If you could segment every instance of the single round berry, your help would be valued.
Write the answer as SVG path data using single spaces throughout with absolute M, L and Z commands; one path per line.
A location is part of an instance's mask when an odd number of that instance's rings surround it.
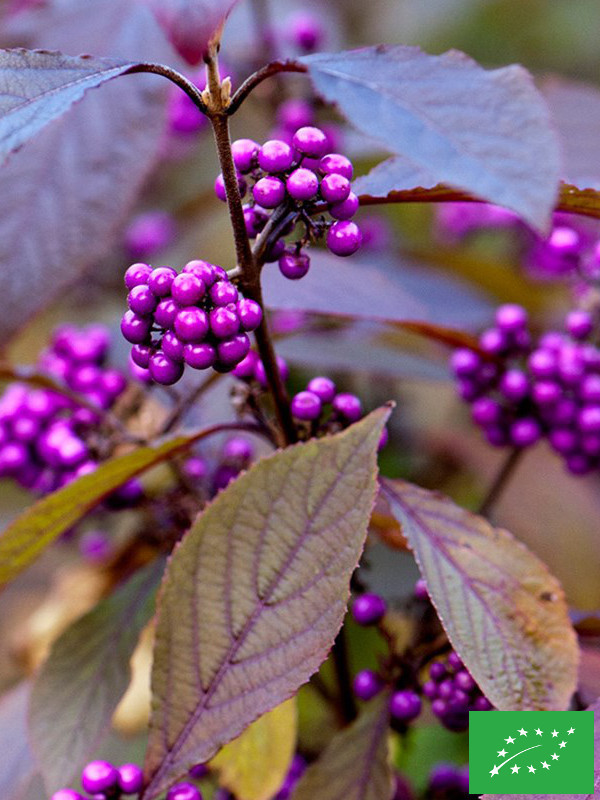
M 278 260 L 282 255 L 285 251 L 285 241 L 283 238 L 279 238 L 268 248 L 264 256 L 265 262 L 270 263 Z
M 137 764 L 127 764 L 122 765 L 118 769 L 118 783 L 119 787 L 124 794 L 135 794 L 140 792 L 143 786 L 143 771 Z
M 175 225 L 172 215 L 162 211 L 151 211 L 137 215 L 125 231 L 124 244 L 131 257 L 136 258 L 148 257 L 171 244 L 175 234 Z
M 320 189 L 323 199 L 329 203 L 334 204 L 341 203 L 347 199 L 351 190 L 351 185 L 349 180 L 340 174 L 333 173 L 325 175 L 321 182 Z
M 161 340 L 161 348 L 165 355 L 172 360 L 178 362 L 182 361 L 184 357 L 184 344 L 173 331 L 166 331 Z
M 268 384 L 266 373 L 263 362 L 259 359 L 255 364 L 254 375 L 255 378 L 262 388 L 267 388 Z M 285 382 L 289 377 L 289 368 L 284 359 L 280 356 L 276 356 L 276 362 L 282 381 Z
M 258 155 L 258 161 L 260 168 L 266 172 L 274 173 L 283 172 L 289 169 L 292 165 L 294 161 L 294 154 L 292 148 L 287 143 L 277 139 L 273 139 L 264 143 L 260 149 Z
M 152 355 L 149 365 L 149 371 L 152 378 L 155 382 L 164 385 L 171 385 L 177 382 L 181 377 L 183 373 L 183 365 L 179 362 L 173 360 L 166 356 L 164 352 L 160 351 Z
M 182 269 L 182 273 L 187 273 L 192 274 L 201 279 L 206 287 L 211 287 L 213 283 L 223 277 L 221 268 L 217 267 L 218 266 L 199 259 L 187 262 Z
M 143 285 L 147 284 L 148 278 L 152 271 L 151 267 L 147 264 L 143 263 L 135 263 L 128 268 L 124 277 L 126 287 L 130 290 L 139 285 Z
M 344 257 L 352 255 L 359 249 L 362 242 L 362 235 L 359 228 L 354 222 L 348 221 L 337 221 L 328 229 L 326 240 L 327 246 L 333 254 Z
M 231 303 L 237 302 L 238 298 L 238 289 L 228 280 L 219 280 L 210 288 L 210 297 L 214 304 L 218 306 L 225 306 Z
M 149 336 L 152 324 L 149 318 L 140 316 L 131 310 L 125 312 L 121 322 L 121 331 L 125 339 L 132 344 L 140 344 L 145 343 Z
M 496 323 L 499 329 L 505 333 L 513 333 L 521 330 L 525 328 L 528 321 L 528 315 L 526 311 L 522 306 L 515 304 L 506 304 L 499 307 L 495 316 Z
M 319 163 L 319 170 L 324 175 L 333 174 L 337 174 L 341 175 L 350 181 L 353 175 L 353 166 L 350 160 L 341 154 L 331 153 L 322 157 Z
M 286 189 L 285 185 L 281 179 L 273 176 L 266 176 L 257 181 L 252 190 L 254 198 L 258 204 L 265 208 L 271 209 L 276 207 L 282 203 L 285 197 Z
M 423 578 L 419 578 L 416 582 L 413 591 L 415 599 L 422 601 L 429 601 L 429 595 L 426 582 Z
M 333 407 L 336 412 L 350 422 L 356 422 L 362 415 L 362 406 L 359 398 L 354 395 L 347 393 L 341 393 L 336 395 L 332 402 Z
M 389 706 L 390 714 L 396 719 L 403 722 L 408 722 L 415 719 L 420 714 L 422 705 L 420 697 L 413 691 L 407 690 L 403 690 L 394 693 L 390 699 Z
M 354 619 L 359 625 L 366 626 L 377 624 L 383 617 L 386 611 L 386 604 L 381 596 L 369 593 L 358 596 L 355 600 L 352 606 L 352 615 Z
M 286 188 L 289 195 L 294 199 L 300 201 L 307 201 L 316 197 L 319 190 L 319 181 L 315 173 L 308 169 L 301 167 L 292 172 L 286 180 Z
M 567 330 L 573 338 L 580 340 L 586 339 L 590 334 L 594 327 L 593 317 L 589 312 L 582 310 L 573 310 L 567 316 L 565 326 Z
M 326 154 L 328 147 L 328 140 L 326 135 L 321 129 L 311 126 L 306 126 L 298 129 L 294 134 L 292 142 L 294 148 L 303 155 L 312 158 L 321 158 Z
M 223 339 L 234 335 L 239 332 L 240 322 L 237 313 L 230 307 L 217 307 L 210 311 L 209 318 L 210 329 L 217 338 Z
M 458 377 L 467 377 L 475 375 L 478 371 L 481 365 L 481 359 L 477 353 L 469 349 L 463 348 L 459 348 L 453 352 L 450 362 L 454 374 Z
M 310 266 L 310 257 L 304 253 L 286 252 L 281 257 L 278 262 L 280 271 L 283 276 L 291 280 L 298 280 L 305 276 L 309 270 Z
M 214 184 L 214 188 L 217 198 L 223 202 L 227 202 L 227 197 L 225 184 L 223 176 L 219 174 L 216 179 Z M 242 198 L 245 196 L 247 189 L 247 184 L 243 176 L 238 174 L 237 179 L 239 193 Z
M 60 789 L 51 796 L 50 800 L 84 800 L 83 796 L 80 793 L 70 789 Z
M 240 139 L 233 142 L 231 147 L 234 163 L 237 170 L 241 173 L 246 173 L 252 171 L 256 157 L 260 149 L 259 144 L 250 139 Z
M 336 388 L 335 384 L 330 378 L 319 376 L 310 380 L 307 386 L 307 390 L 319 397 L 322 403 L 331 403 L 336 393 Z
M 256 238 L 264 228 L 269 218 L 268 214 L 256 206 L 252 207 L 248 206 L 244 208 L 244 218 L 246 230 L 249 238 Z
M 234 376 L 240 379 L 245 380 L 253 379 L 255 376 L 256 367 L 259 361 L 258 355 L 254 351 L 250 351 L 244 359 L 235 366 L 232 372 Z
M 209 329 L 209 319 L 206 313 L 202 309 L 192 306 L 178 311 L 175 317 L 174 324 L 174 329 L 177 336 L 181 341 L 197 343 L 201 342 L 205 337 Z
M 158 267 L 152 271 L 148 278 L 148 285 L 155 296 L 161 298 L 166 297 L 170 294 L 173 281 L 177 275 L 176 271 L 170 267 Z
M 173 281 L 171 288 L 171 296 L 176 303 L 181 306 L 193 306 L 206 294 L 206 287 L 203 281 L 198 277 L 191 273 L 185 273 L 181 272 Z
M 102 792 L 109 792 L 117 786 L 119 777 L 117 769 L 110 762 L 98 760 L 88 763 L 81 773 L 81 783 L 84 790 L 91 794 Z
M 256 301 L 246 298 L 241 298 L 237 304 L 237 312 L 242 330 L 247 331 L 253 331 L 258 328 L 262 320 L 263 315 L 261 307 Z
M 154 313 L 154 320 L 155 324 L 164 329 L 170 329 L 174 327 L 175 319 L 180 309 L 179 308 L 172 298 L 168 297 L 159 302 Z
M 359 200 L 356 194 L 350 192 L 344 201 L 332 203 L 329 207 L 329 212 L 332 217 L 337 220 L 350 220 L 357 212 L 359 208 Z
M 298 419 L 308 421 L 317 419 L 320 415 L 321 411 L 321 400 L 317 395 L 310 391 L 301 391 L 292 398 L 291 405 L 292 414 Z
M 199 789 L 192 784 L 187 782 L 181 782 L 170 788 L 166 796 L 166 800 L 202 800 L 202 795 Z
M 303 10 L 297 12 L 290 17 L 288 21 L 288 27 L 291 41 L 302 50 L 308 53 L 312 52 L 319 47 L 324 37 L 324 29 L 321 20 L 315 15 L 308 11 Z
M 366 669 L 357 673 L 353 681 L 353 690 L 355 695 L 361 700 L 368 701 L 377 695 L 383 686 L 381 679 L 377 673 L 372 670 Z
M 250 341 L 248 337 L 244 332 L 223 340 L 217 344 L 217 353 L 218 359 L 222 366 L 230 368 L 241 361 L 248 353 L 250 349 Z
M 254 450 L 251 443 L 247 440 L 240 437 L 235 437 L 228 440 L 224 446 L 222 451 L 223 459 L 226 461 L 244 465 L 248 464 L 254 456 Z
M 301 127 L 310 126 L 314 119 L 314 111 L 312 105 L 304 99 L 290 98 L 279 105 L 277 112 L 277 119 L 282 128 L 295 132 Z
M 206 369 L 210 367 L 215 363 L 217 356 L 215 348 L 211 345 L 207 343 L 201 343 L 199 344 L 186 344 L 184 348 L 184 359 L 186 364 L 195 369 Z

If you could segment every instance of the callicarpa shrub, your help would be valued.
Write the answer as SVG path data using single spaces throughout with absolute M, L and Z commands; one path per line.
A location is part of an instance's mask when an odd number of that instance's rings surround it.
M 0 362 L 0 480 L 7 499 L 0 542 L 6 658 L 0 659 L 0 794 L 7 800 L 454 800 L 469 795 L 468 734 L 471 713 L 594 708 L 597 680 L 597 485 L 600 462 L 600 213 L 597 89 L 559 81 L 537 82 L 519 65 L 487 70 L 460 51 L 431 55 L 417 47 L 392 44 L 343 49 L 343 33 L 366 9 L 250 0 L 48 0 L 6 5 L 0 43 L 0 184 L 7 199 L 0 248 L 6 276 L 0 329 L 7 346 Z M 585 148 L 572 118 L 575 101 L 590 116 Z M 20 337 L 21 327 L 49 305 L 47 313 Z M 20 353 L 34 351 L 33 365 L 18 366 Z

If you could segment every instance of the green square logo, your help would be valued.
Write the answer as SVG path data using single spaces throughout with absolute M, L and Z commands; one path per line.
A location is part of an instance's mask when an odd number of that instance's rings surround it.
M 473 794 L 517 794 L 521 795 L 594 794 L 594 713 L 590 711 L 484 711 L 469 713 L 469 792 Z

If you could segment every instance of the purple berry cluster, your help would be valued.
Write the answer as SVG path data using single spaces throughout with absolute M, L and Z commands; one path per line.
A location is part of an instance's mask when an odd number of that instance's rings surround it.
M 223 445 L 216 463 L 212 464 L 209 460 L 199 455 L 195 455 L 186 460 L 183 467 L 185 477 L 205 498 L 212 498 L 220 491 L 228 486 L 243 470 L 247 469 L 254 458 L 254 448 L 250 441 L 242 437 L 234 437 L 227 440 Z
M 140 372 L 161 385 L 172 385 L 182 377 L 185 366 L 201 370 L 211 367 L 219 372 L 229 372 L 246 357 L 251 346 L 247 333 L 256 329 L 262 321 L 262 310 L 257 302 L 242 297 L 223 268 L 201 260 L 194 260 L 186 264 L 179 273 L 171 267 L 164 266 L 153 269 L 146 263 L 135 263 L 125 272 L 125 284 L 129 291 L 128 300 L 129 309 L 121 319 L 122 336 L 133 345 L 130 357 Z
M 327 246 L 331 252 L 339 256 L 348 256 L 359 250 L 363 237 L 358 226 L 351 221 L 359 206 L 358 198 L 351 190 L 353 167 L 349 159 L 338 153 L 329 152 L 329 137 L 322 129 L 312 126 L 303 126 L 296 130 L 290 143 L 282 139 L 272 139 L 261 145 L 250 139 L 239 139 L 232 144 L 233 159 L 238 173 L 238 186 L 244 198 L 251 183 L 251 199 L 244 209 L 246 228 L 250 238 L 256 238 L 265 227 L 274 209 L 287 206 L 292 214 L 290 225 L 270 247 L 266 257 L 270 261 L 278 261 L 282 274 L 289 279 L 299 279 L 307 273 L 310 263 L 308 256 L 302 252 L 302 247 L 307 241 L 325 235 Z M 283 237 L 291 232 L 300 218 L 306 229 L 306 237 L 287 247 Z M 215 181 L 215 191 L 220 200 L 227 201 L 223 178 L 220 174 Z M 321 209 L 327 210 L 334 221 L 312 220 L 311 215 Z
M 489 442 L 496 446 L 528 447 L 545 437 L 555 451 L 563 457 L 569 472 L 580 475 L 600 468 L 600 350 L 594 340 L 598 325 L 593 313 L 583 310 L 573 310 L 566 316 L 564 332 L 554 331 L 545 333 L 534 343 L 528 328 L 527 312 L 520 306 L 506 305 L 499 308 L 496 314 L 496 325 L 483 333 L 479 342 L 481 349 L 493 360 L 487 360 L 471 349 L 457 349 L 452 356 L 452 368 L 457 379 L 459 395 L 470 403 L 473 421 L 483 429 Z
M 49 389 L 31 387 L 14 382 L 0 399 L 0 477 L 11 478 L 24 487 L 39 494 L 45 494 L 63 486 L 80 476 L 91 472 L 97 467 L 98 457 L 94 445 L 100 421 L 98 414 L 70 398 Z M 110 409 L 128 385 L 123 373 L 105 366 L 110 342 L 107 330 L 99 325 L 80 330 L 70 326 L 61 326 L 54 333 L 50 347 L 41 354 L 38 364 L 39 369 L 60 382 L 100 409 Z
M 431 664 L 429 670 L 429 678 L 423 685 L 422 689 L 424 696 L 430 700 L 432 711 L 446 728 L 453 731 L 462 731 L 468 728 L 468 712 L 491 710 L 492 706 L 483 694 L 456 653 L 452 650 L 445 661 L 436 661 Z

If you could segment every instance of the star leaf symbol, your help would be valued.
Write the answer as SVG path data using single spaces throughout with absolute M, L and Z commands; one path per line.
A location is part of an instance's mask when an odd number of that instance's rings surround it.
M 542 731 L 542 730 L 538 728 L 538 729 L 535 730 L 536 735 L 537 735 L 541 736 L 543 732 Z
M 553 732 L 552 730 L 552 736 L 554 737 L 558 736 L 558 731 L 554 730 Z
M 553 760 L 557 760 L 559 757 L 559 755 L 555 753 L 551 755 Z
M 568 733 L 569 735 L 573 733 L 574 733 L 575 730 L 572 726 L 568 731 Z
M 518 730 L 518 731 L 521 736 L 527 736 L 527 734 L 528 732 L 522 728 Z
M 511 769 L 512 773 L 518 773 L 518 772 L 520 768 L 516 765 L 513 765 Z
M 499 769 L 495 764 L 492 770 L 490 770 L 490 775 L 493 776 L 498 774 L 499 773 Z
M 543 768 L 548 769 L 549 769 L 549 764 L 545 761 L 543 762 L 541 762 Z
M 536 770 L 534 766 L 533 768 L 533 765 L 530 765 L 528 768 L 529 772 L 531 773 L 535 773 Z
M 507 755 L 507 751 L 504 749 L 500 750 L 502 751 L 498 751 L 498 755 L 499 757 L 503 757 Z
M 505 741 L 507 744 L 511 744 L 514 743 L 515 739 L 509 736 Z
M 564 740 L 559 744 L 559 748 L 560 747 L 562 748 L 566 746 L 566 742 Z

